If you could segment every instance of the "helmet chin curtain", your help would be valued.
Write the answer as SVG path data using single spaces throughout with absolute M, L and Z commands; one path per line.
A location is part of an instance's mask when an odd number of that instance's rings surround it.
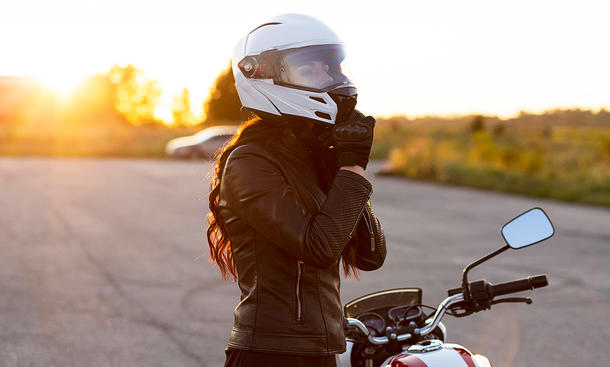
M 357 91 L 355 87 L 347 87 L 341 88 L 329 92 L 329 94 L 336 104 L 338 109 L 336 119 L 335 118 L 336 123 L 341 123 L 345 121 L 353 111 L 356 105 L 357 101 Z

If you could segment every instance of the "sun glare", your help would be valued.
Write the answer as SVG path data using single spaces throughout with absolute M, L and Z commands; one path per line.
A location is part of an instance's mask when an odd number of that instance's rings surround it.
M 72 93 L 78 85 L 85 77 L 81 76 L 69 76 L 58 74 L 55 75 L 39 76 L 38 77 L 44 84 L 47 87 L 57 94 L 59 98 L 66 99 L 71 97 Z
M 168 125 L 176 124 L 173 108 L 177 97 L 187 85 L 184 78 L 177 80 L 173 77 L 176 73 L 174 69 L 170 69 L 165 72 L 164 78 L 160 78 L 156 75 L 143 74 L 139 75 L 140 78 L 152 81 L 156 83 L 161 93 L 159 100 L 153 111 L 151 111 L 154 118 Z M 52 74 L 45 71 L 34 73 L 34 77 L 38 80 L 61 101 L 67 102 L 74 98 L 78 88 L 85 79 L 93 75 L 93 72 L 84 72 L 72 74 L 58 69 L 57 72 Z M 189 101 L 190 105 L 189 109 L 192 114 L 193 123 L 200 121 L 203 117 L 203 102 L 206 98 L 207 88 L 198 85 L 189 87 Z M 157 74 L 163 74 L 162 71 L 157 70 Z M 103 70 L 98 73 L 105 73 Z

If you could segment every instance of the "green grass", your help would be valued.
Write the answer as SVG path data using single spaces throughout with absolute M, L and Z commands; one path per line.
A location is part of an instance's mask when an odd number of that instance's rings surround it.
M 566 111 L 553 111 L 540 116 L 529 115 L 506 121 L 495 118 L 483 118 L 483 124 L 475 124 L 476 117 L 439 119 L 425 118 L 414 120 L 396 118 L 378 121 L 373 157 L 388 158 L 385 173 L 411 178 L 464 186 L 605 206 L 610 206 L 610 117 L 603 111 L 595 115 L 588 111 L 571 114 L 572 119 L 565 119 Z
M 6 126 L 0 126 L 0 155 L 22 156 L 90 157 L 164 157 L 166 143 L 173 138 L 192 134 L 202 128 L 189 127 L 171 128 L 158 125 L 132 126 L 125 124 L 98 124 L 94 125 L 83 125 L 61 126 L 46 129 L 41 127 L 15 126 L 10 129 Z

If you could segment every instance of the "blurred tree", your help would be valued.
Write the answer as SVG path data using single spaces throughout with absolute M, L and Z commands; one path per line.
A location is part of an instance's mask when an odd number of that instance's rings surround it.
M 211 88 L 209 98 L 204 102 L 205 124 L 212 124 L 220 122 L 237 123 L 241 122 L 248 118 L 250 114 L 249 112 L 241 111 L 241 103 L 238 96 L 230 63 L 229 67 L 222 71 L 217 78 L 214 84 Z
M 115 64 L 110 70 L 108 74 L 109 79 L 114 88 L 114 107 L 131 123 L 137 125 L 159 123 L 154 117 L 154 111 L 158 103 L 161 92 L 158 82 L 145 79 L 141 71 L 137 69 L 132 65 L 128 65 L 124 67 Z
M 190 94 L 188 89 L 184 88 L 180 94 L 175 96 L 172 102 L 172 109 L 173 123 L 176 125 L 187 126 L 191 126 L 197 124 L 198 122 L 192 112 L 190 100 Z
M 115 108 L 116 90 L 116 85 L 112 83 L 108 74 L 97 74 L 87 78 L 76 87 L 73 96 L 67 109 L 64 114 L 63 118 L 71 122 L 77 122 L 80 124 L 94 124 L 103 122 L 105 125 L 111 121 L 115 122 L 126 123 L 127 121 L 123 115 Z
M 476 133 L 476 132 L 485 130 L 485 119 L 484 117 L 480 115 L 476 115 L 472 120 L 470 126 L 470 130 L 472 133 Z
M 610 123 L 610 111 L 604 108 L 602 108 L 598 111 L 597 116 L 597 120 L 601 122 Z
M 499 138 L 503 136 L 504 136 L 506 127 L 504 123 L 499 122 L 497 123 L 496 123 L 493 129 L 493 134 L 494 138 Z
M 551 125 L 549 124 L 542 126 L 542 136 L 547 139 L 552 137 L 552 130 L 553 130 Z

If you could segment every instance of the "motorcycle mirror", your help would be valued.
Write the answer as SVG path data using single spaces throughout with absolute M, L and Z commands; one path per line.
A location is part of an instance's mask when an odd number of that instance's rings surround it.
M 544 211 L 539 208 L 533 208 L 518 216 L 503 226 L 501 233 L 506 243 L 513 249 L 518 249 L 538 243 L 551 237 L 554 233 L 554 228 L 550 220 Z
M 470 297 L 468 287 L 468 272 L 473 268 L 510 248 L 517 249 L 525 247 L 540 242 L 549 238 L 554 234 L 554 228 L 550 220 L 544 211 L 539 208 L 533 208 L 518 216 L 503 226 L 501 233 L 507 245 L 479 259 L 465 267 L 463 271 L 462 282 L 461 288 L 449 290 L 450 295 L 455 292 L 464 291 L 466 299 Z

